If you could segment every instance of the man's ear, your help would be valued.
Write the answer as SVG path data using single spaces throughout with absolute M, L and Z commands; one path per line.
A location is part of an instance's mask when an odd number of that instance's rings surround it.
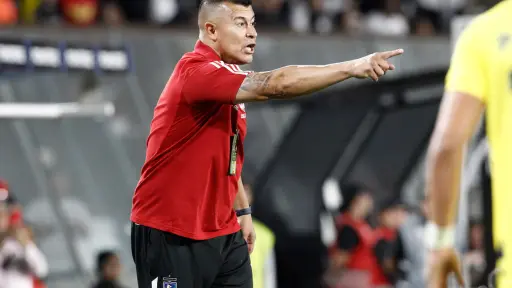
M 208 37 L 209 38 L 213 41 L 216 41 L 218 36 L 216 26 L 216 24 L 210 22 L 206 22 L 205 25 L 205 30 Z

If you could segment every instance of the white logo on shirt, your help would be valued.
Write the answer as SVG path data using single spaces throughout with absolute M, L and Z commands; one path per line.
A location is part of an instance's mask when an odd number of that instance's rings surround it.
M 218 69 L 223 68 L 234 74 L 247 75 L 251 73 L 249 72 L 243 71 L 238 65 L 232 64 L 227 64 L 222 61 L 215 61 L 209 63 Z
M 241 111 L 240 115 L 241 119 L 245 119 L 246 117 L 245 109 L 245 105 L 242 103 L 243 104 L 238 104 L 233 106 L 234 109 L 238 111 L 239 110 Z

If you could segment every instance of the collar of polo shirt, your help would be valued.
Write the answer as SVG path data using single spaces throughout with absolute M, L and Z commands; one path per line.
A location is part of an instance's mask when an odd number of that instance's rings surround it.
M 215 50 L 202 42 L 203 41 L 198 40 L 195 46 L 195 51 L 200 54 L 212 60 L 221 60 L 220 56 L 214 51 Z

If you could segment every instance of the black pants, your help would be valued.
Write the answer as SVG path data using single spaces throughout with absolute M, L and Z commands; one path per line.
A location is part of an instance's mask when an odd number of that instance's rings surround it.
M 138 283 L 138 288 L 173 288 L 177 287 L 184 288 L 220 288 L 224 287 L 241 288 L 252 288 L 252 273 L 247 245 L 241 232 L 206 240 L 193 240 L 137 224 L 132 224 L 131 244 L 132 248 L 132 254 L 136 267 Z

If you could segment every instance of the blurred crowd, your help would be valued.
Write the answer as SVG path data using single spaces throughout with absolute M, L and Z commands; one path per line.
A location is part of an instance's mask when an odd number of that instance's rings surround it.
M 51 272 L 51 261 L 61 255 L 55 254 L 45 255 L 40 246 L 40 242 L 34 237 L 39 233 L 33 233 L 37 228 L 37 224 L 28 221 L 23 208 L 14 196 L 6 181 L 0 179 L 0 288 L 44 288 L 48 287 L 46 283 L 47 278 Z M 119 283 L 121 269 L 121 263 L 118 255 L 116 251 L 107 249 L 97 252 L 95 264 L 96 279 L 90 288 L 123 288 Z M 58 225 L 55 222 L 53 226 Z M 63 243 L 57 243 L 59 246 Z
M 450 20 L 456 15 L 478 13 L 495 4 L 498 0 L 331 0 L 254 0 L 253 5 L 258 16 L 258 25 L 301 32 L 324 33 L 341 32 L 358 35 L 391 36 L 424 35 L 448 33 Z M 102 25 L 110 26 L 129 25 L 173 26 L 194 25 L 199 1 L 193 0 L 73 0 L 0 0 L 0 25 L 30 24 L 49 25 L 68 25 L 84 27 Z
M 0 180 L 0 287 L 5 288 L 17 287 L 22 288 L 40 288 L 45 287 L 43 280 L 48 274 L 48 265 L 46 258 L 36 245 L 34 241 L 32 232 L 29 226 L 23 223 L 21 213 L 21 208 L 12 195 L 9 196 L 7 182 Z
M 336 238 L 328 248 L 328 262 L 323 279 L 326 288 L 388 288 L 425 287 L 424 270 L 425 257 L 424 228 L 429 217 L 428 200 L 424 199 L 415 207 L 408 206 L 396 199 L 382 202 L 377 206 L 373 198 L 376 192 L 361 184 L 346 184 L 341 188 L 343 203 L 338 212 L 332 215 L 335 220 Z M 34 204 L 29 204 L 24 208 L 16 199 L 5 180 L 0 179 L 0 288 L 45 288 L 48 275 L 56 273 L 70 265 L 59 263 L 65 241 L 53 237 L 59 222 L 50 217 L 51 211 L 41 207 L 51 205 L 40 199 L 36 199 Z M 59 202 L 73 230 L 74 245 L 80 255 L 79 260 L 87 271 L 95 272 L 95 280 L 89 288 L 121 288 L 120 279 L 122 266 L 119 255 L 110 243 L 102 241 L 101 237 L 92 236 L 98 247 L 84 244 L 87 239 L 88 229 L 84 219 L 89 222 L 93 221 L 89 215 L 81 216 L 81 204 L 64 193 L 59 192 Z M 277 288 L 277 275 L 274 250 L 275 236 L 269 228 L 255 217 L 254 222 L 258 237 L 258 244 L 251 256 L 255 288 Z M 472 218 L 468 236 L 468 247 L 463 252 L 463 264 L 470 277 L 469 282 L 473 285 L 486 285 L 485 268 L 483 224 Z M 252 203 L 252 191 L 249 185 L 245 186 L 250 203 Z M 87 258 L 96 259 L 89 266 Z M 60 184 L 55 186 L 67 189 L 65 185 Z
M 357 288 L 426 287 L 424 268 L 426 248 L 424 238 L 424 228 L 429 215 L 429 211 L 427 199 L 423 199 L 417 207 L 408 207 L 395 200 L 384 203 L 378 207 L 374 207 L 373 191 L 361 185 L 346 185 L 342 188 L 344 203 L 339 214 L 335 216 L 337 238 L 329 249 L 329 264 L 324 278 L 326 286 L 330 288 Z M 485 268 L 484 253 L 483 226 L 478 221 L 473 221 L 470 226 L 468 238 L 469 247 L 464 253 L 463 262 L 471 278 L 467 281 L 474 285 L 485 285 L 486 280 L 483 275 Z
M 87 276 L 87 282 L 92 279 L 91 283 L 86 287 L 97 288 L 114 288 L 133 287 L 133 283 L 129 286 L 122 286 L 128 282 L 121 283 L 122 264 L 119 244 L 111 241 L 105 241 L 105 238 L 117 238 L 112 233 L 113 226 L 101 227 L 106 225 L 101 219 L 97 219 L 88 212 L 85 203 L 69 194 L 70 187 L 66 182 L 64 174 L 57 173 L 51 177 L 52 186 L 58 196 L 55 203 L 49 203 L 48 199 L 43 199 L 35 197 L 23 205 L 15 198 L 14 189 L 11 189 L 6 181 L 0 178 L 0 288 L 49 288 L 48 280 L 49 276 L 59 277 L 73 270 L 73 261 L 80 262 L 82 276 Z M 275 237 L 272 231 L 260 221 L 254 218 L 254 227 L 258 234 L 258 244 L 251 256 L 255 288 L 277 288 L 276 267 L 274 249 Z M 69 259 L 66 255 L 66 241 L 60 232 L 61 228 L 71 230 L 69 235 L 77 259 Z M 64 226 L 54 217 L 55 210 L 61 210 L 66 222 Z M 248 199 L 252 204 L 252 191 L 250 186 L 246 185 Z

